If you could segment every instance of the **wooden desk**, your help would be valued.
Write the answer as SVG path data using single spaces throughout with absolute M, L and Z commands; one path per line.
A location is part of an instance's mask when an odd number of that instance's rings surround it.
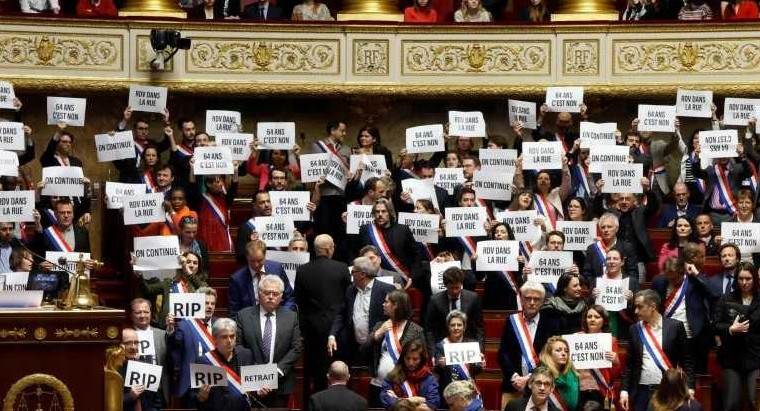
M 120 343 L 121 329 L 125 319 L 124 311 L 100 307 L 96 309 L 84 311 L 58 311 L 51 308 L 0 310 L 0 361 L 3 365 L 3 371 L 0 375 L 0 398 L 4 398 L 13 384 L 23 377 L 35 373 L 49 374 L 61 380 L 71 393 L 77 410 L 102 410 L 104 406 L 104 377 L 105 351 L 107 347 Z

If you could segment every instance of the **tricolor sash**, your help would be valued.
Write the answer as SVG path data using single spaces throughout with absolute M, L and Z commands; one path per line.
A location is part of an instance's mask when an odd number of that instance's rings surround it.
M 565 140 L 565 134 L 555 133 L 556 140 L 561 143 L 564 153 L 566 154 L 571 152 L 571 148 L 569 147 L 568 146 Z
M 435 253 L 433 248 L 431 244 L 427 243 L 419 242 L 417 242 L 418 247 L 419 247 L 424 258 L 427 258 L 428 261 L 432 261 L 435 257 Z
M 593 243 L 593 249 L 602 264 L 603 270 L 606 265 L 606 255 L 610 248 L 605 246 L 602 240 L 598 240 Z
M 407 178 L 420 179 L 419 175 L 415 174 L 413 170 L 409 169 L 402 168 L 401 171 L 402 176 L 401 177 L 402 180 Z
M 318 140 L 316 143 L 317 147 L 323 152 L 327 153 L 331 153 L 337 156 L 347 169 L 349 168 L 349 164 L 346 163 L 346 161 L 335 147 L 333 143 L 326 143 L 322 140 Z
M 678 288 L 673 290 L 668 296 L 665 301 L 665 308 L 664 312 L 666 317 L 671 318 L 679 307 L 685 300 L 685 296 L 688 285 L 689 280 L 687 276 L 684 276 L 684 280 Z
M 169 229 L 172 233 L 176 233 L 176 231 L 173 220 L 170 213 L 166 211 L 165 216 L 165 223 Z
M 215 198 L 207 193 L 203 193 L 202 196 L 204 200 L 212 212 L 215 217 L 222 226 L 226 229 L 228 237 L 228 242 L 232 250 L 233 245 L 231 237 L 229 233 L 229 228 L 228 224 L 229 212 L 224 204 L 219 204 Z
M 44 234 L 47 239 L 51 245 L 55 248 L 55 251 L 64 252 L 72 252 L 73 248 L 67 243 L 63 234 L 56 225 L 52 225 L 44 230 Z
M 214 341 L 211 333 L 209 332 L 208 327 L 206 327 L 202 320 L 195 318 L 197 319 L 188 319 L 183 321 L 187 321 L 190 325 L 193 332 L 200 343 L 204 354 L 209 352 L 215 349 Z
M 661 346 L 656 340 L 649 324 L 639 321 L 636 325 L 637 330 L 643 347 L 650 356 L 661 371 L 664 372 L 673 367 L 672 366 Z
M 595 380 L 603 396 L 606 398 L 612 387 L 608 381 L 606 376 L 598 369 L 590 369 L 591 373 Z
M 641 142 L 639 146 L 639 150 L 641 154 L 646 155 L 650 153 L 649 145 L 647 143 Z
M 519 345 L 522 355 L 522 357 L 527 366 L 529 372 L 531 372 L 538 366 L 538 356 L 533 345 L 533 339 L 531 336 L 523 315 L 520 313 L 516 313 L 509 316 L 510 323 Z
M 538 214 L 548 218 L 552 231 L 556 226 L 557 216 L 557 212 L 554 207 L 549 201 L 548 197 L 537 192 L 534 196 L 534 201 L 536 210 Z
M 241 379 L 237 372 L 227 365 L 226 362 L 221 359 L 216 351 L 209 351 L 202 357 L 208 364 L 223 368 L 227 376 L 229 390 L 240 396 L 246 396 L 245 392 L 242 387 Z
M 181 279 L 177 282 L 172 283 L 172 293 L 183 294 L 191 293 L 190 292 L 185 281 Z
M 58 221 L 56 216 L 52 209 L 48 208 L 45 208 L 42 210 L 48 218 L 52 223 L 53 224 L 57 224 Z
M 533 248 L 532 244 L 528 241 L 520 241 L 519 244 L 519 250 L 520 254 L 524 257 L 526 261 L 529 261 L 532 254 Z
M 251 232 L 252 233 L 256 231 L 255 225 L 254 222 L 254 218 L 250 218 L 252 219 L 247 220 L 245 224 L 246 228 L 248 228 Z
M 590 187 L 588 177 L 588 173 L 586 169 L 579 164 L 577 164 L 572 167 L 572 169 L 578 183 L 578 188 L 576 189 L 576 193 L 579 197 L 586 198 L 590 197 L 592 193 Z
M 156 193 L 157 191 L 157 185 L 153 176 L 151 172 L 147 171 L 148 172 L 143 172 L 143 174 L 141 178 L 143 182 L 146 186 L 146 193 Z
M 415 387 L 415 386 L 411 384 L 407 381 L 404 381 L 402 385 L 400 387 L 406 397 L 407 398 L 411 398 L 417 396 L 418 396 L 418 391 Z
M 549 396 L 549 400 L 558 408 L 563 411 L 569 411 L 569 407 L 568 406 L 557 392 L 555 389 Z
M 397 332 L 399 331 L 394 324 L 385 334 L 385 341 L 387 350 L 391 357 L 394 363 L 397 363 L 401 353 L 402 345 L 400 341 L 401 335 Z
M 756 165 L 750 160 L 748 160 L 747 163 L 749 165 L 751 173 L 749 180 L 750 186 L 754 193 L 757 193 L 758 181 L 758 171 Z
M 471 257 L 477 252 L 476 241 L 472 237 L 466 236 L 461 236 L 456 238 L 462 246 L 466 253 Z
M 479 197 L 476 201 L 481 207 L 485 208 L 486 211 L 489 219 L 491 220 L 495 220 L 492 209 L 489 207 L 485 199 L 480 199 Z
M 736 208 L 734 202 L 733 195 L 729 181 L 728 174 L 728 170 L 724 169 L 724 167 L 719 164 L 715 164 L 714 171 L 716 175 L 717 183 L 715 187 L 718 191 L 721 202 L 725 207 L 727 212 L 733 216 L 736 212 Z
M 500 271 L 500 277 L 503 278 L 510 288 L 515 292 L 517 301 L 517 309 L 521 311 L 522 310 L 521 299 L 521 295 L 520 290 L 514 278 L 512 273 L 508 271 Z
M 387 243 L 382 231 L 373 223 L 369 225 L 368 230 L 369 239 L 379 252 L 383 264 L 387 268 L 402 274 L 407 278 L 411 278 L 411 271 L 404 265 L 402 261 L 395 256 Z
M 456 364 L 450 366 L 455 377 L 455 380 L 471 380 L 472 378 L 470 374 L 469 369 L 467 364 Z M 451 342 L 448 338 L 444 338 L 443 343 L 446 344 L 450 344 Z
M 188 158 L 193 156 L 194 152 L 193 148 L 188 148 L 181 144 L 177 146 L 177 153 L 180 158 Z

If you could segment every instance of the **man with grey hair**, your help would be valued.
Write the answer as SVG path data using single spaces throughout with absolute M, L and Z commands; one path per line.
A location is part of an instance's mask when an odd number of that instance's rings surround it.
M 538 313 L 545 299 L 545 290 L 542 284 L 528 279 L 520 289 L 520 294 L 523 310 L 506 318 L 498 353 L 500 365 L 503 373 L 502 390 L 502 408 L 511 400 L 521 396 L 528 382 L 531 373 L 538 365 L 538 353 L 542 350 L 547 340 L 559 332 L 559 323 L 557 319 L 545 314 Z
M 297 315 L 295 312 L 281 306 L 285 284 L 279 276 L 273 275 L 265 275 L 259 280 L 258 293 L 258 305 L 244 308 L 237 313 L 237 344 L 253 350 L 253 364 L 268 364 L 273 363 L 277 365 L 279 376 L 277 391 L 263 388 L 254 393 L 261 403 L 270 408 L 282 408 L 287 407 L 289 394 L 295 390 L 296 384 L 295 366 L 301 353 L 301 338 Z
M 383 313 L 382 306 L 387 294 L 396 288 L 392 285 L 376 280 L 376 268 L 368 257 L 359 257 L 354 259 L 351 271 L 352 283 L 345 291 L 345 306 L 334 318 L 327 344 L 328 354 L 332 355 L 340 349 L 340 356 L 355 365 L 368 365 L 372 363 L 374 353 L 370 350 L 361 351 L 361 347 L 368 340 L 372 325 L 388 319 Z
M 586 257 L 583 268 L 582 275 L 583 279 L 587 285 L 596 283 L 591 280 L 603 276 L 605 272 L 607 251 L 611 249 L 616 249 L 620 252 L 624 262 L 624 277 L 640 278 L 639 274 L 637 253 L 633 245 L 626 241 L 618 239 L 619 223 L 618 217 L 614 214 L 610 213 L 605 213 L 598 219 L 598 232 L 600 239 L 589 245 L 586 251 Z
M 295 298 L 299 311 L 299 322 L 305 343 L 303 397 L 304 405 L 308 400 L 311 393 L 324 390 L 327 386 L 326 374 L 329 362 L 327 353 L 324 348 L 327 344 L 330 332 L 335 316 L 342 310 L 345 303 L 345 291 L 350 284 L 350 278 L 348 268 L 345 263 L 333 260 L 334 244 L 332 239 L 328 234 L 317 235 L 314 241 L 316 258 L 298 269 L 296 273 L 295 286 Z
M 450 411 L 484 411 L 483 403 L 482 400 L 478 394 L 477 388 L 471 380 L 458 380 L 452 382 L 445 387 L 443 391 L 443 396 L 449 406 Z
M 327 376 L 329 385 L 327 389 L 312 395 L 308 402 L 310 411 L 363 411 L 367 409 L 367 400 L 348 388 L 347 384 L 350 378 L 349 369 L 347 365 L 341 361 L 335 361 L 330 365 Z
M 241 367 L 253 364 L 253 354 L 251 350 L 236 344 L 237 336 L 237 324 L 233 320 L 226 318 L 217 320 L 212 329 L 215 348 L 199 357 L 195 363 L 224 367 L 228 381 L 227 386 L 215 386 L 203 385 L 199 388 L 191 389 L 190 394 L 198 410 L 246 411 L 250 409 L 249 400 L 245 392 L 239 390 Z
M 506 406 L 505 411 L 532 411 L 536 410 L 549 411 L 561 411 L 549 398 L 554 389 L 555 378 L 550 369 L 543 365 L 533 370 L 528 381 L 529 390 L 531 394 L 529 397 L 522 397 L 511 400 Z

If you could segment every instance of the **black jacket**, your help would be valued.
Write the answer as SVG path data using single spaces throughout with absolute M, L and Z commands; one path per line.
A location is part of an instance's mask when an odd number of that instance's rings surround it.
M 501 339 L 498 353 L 500 366 L 503 374 L 502 387 L 502 392 L 515 392 L 514 388 L 511 383 L 511 378 L 514 373 L 522 376 L 522 356 L 517 339 L 508 316 L 505 320 L 504 330 Z M 537 354 L 540 353 L 547 340 L 552 336 L 556 335 L 559 329 L 559 324 L 557 320 L 546 314 L 540 314 L 536 332 L 533 342 L 533 346 Z
M 732 369 L 741 372 L 756 370 L 760 361 L 760 295 L 755 295 L 751 304 L 747 306 L 736 300 L 729 294 L 721 298 L 716 306 L 714 318 L 715 334 L 720 337 L 721 341 L 717 356 L 718 363 L 724 368 Z M 750 328 L 748 333 L 729 334 L 729 328 L 738 315 L 750 320 Z
M 448 335 L 446 323 L 446 318 L 450 310 L 450 300 L 446 291 L 442 291 L 433 295 L 428 303 L 425 319 L 425 333 L 429 351 L 432 353 L 436 344 Z M 481 306 L 477 293 L 462 289 L 459 304 L 461 308 L 460 310 L 467 315 L 467 327 L 464 334 L 465 338 L 470 338 L 479 342 L 483 349 L 484 339 L 484 328 L 482 310 Z
M 325 256 L 317 256 L 316 258 L 298 268 L 295 281 L 295 298 L 299 311 L 299 320 L 304 336 L 321 335 L 326 336 L 332 327 L 335 317 L 343 308 L 345 304 L 345 291 L 350 283 L 350 277 L 348 266 L 342 262 L 334 260 Z
M 367 400 L 350 389 L 345 385 L 333 385 L 328 388 L 312 395 L 309 400 L 309 411 L 363 411 L 367 409 Z
M 250 407 L 247 400 L 231 390 L 229 386 L 220 386 L 216 387 L 211 387 L 208 399 L 204 402 L 198 402 L 197 397 L 198 389 L 191 390 L 191 397 L 194 403 L 198 404 L 197 409 L 201 411 L 214 411 L 218 410 L 231 411 L 248 411 Z M 253 354 L 251 350 L 240 346 L 234 347 L 234 355 L 231 363 L 227 364 L 233 368 L 239 375 L 241 371 L 241 366 L 253 365 Z M 206 364 L 207 362 L 198 357 L 197 363 Z
M 358 290 L 356 286 L 350 284 L 345 292 L 345 299 L 346 303 L 334 318 L 330 332 L 330 335 L 335 336 L 338 343 L 339 350 L 344 351 L 343 354 L 347 356 L 349 352 L 345 349 L 358 349 L 357 343 L 354 337 L 354 330 L 353 307 L 355 303 Z M 394 290 L 394 286 L 375 280 L 372 286 L 370 297 L 370 303 L 368 317 L 368 324 L 370 328 L 375 324 L 389 319 L 383 314 L 382 305 L 388 293 Z

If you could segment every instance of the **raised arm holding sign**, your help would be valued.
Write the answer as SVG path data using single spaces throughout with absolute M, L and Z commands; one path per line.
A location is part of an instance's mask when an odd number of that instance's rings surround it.
M 163 113 L 166 107 L 168 93 L 168 89 L 164 87 L 143 86 L 137 85 L 130 85 L 128 105 L 133 111 L 137 111 L 159 113 Z
M 62 122 L 70 126 L 84 126 L 85 122 L 86 99 L 82 98 L 74 98 L 52 97 L 47 97 L 47 125 L 56 125 Z
M 217 133 L 233 133 L 241 131 L 241 113 L 236 111 L 214 110 L 206 110 L 206 131 L 209 135 L 216 136 Z
M 473 112 L 469 112 L 449 111 L 448 115 L 449 123 L 449 135 L 458 137 L 471 138 L 486 137 L 486 124 L 482 112 L 477 111 Z
M 257 132 L 259 147 L 263 149 L 269 149 L 292 150 L 296 143 L 295 122 L 259 122 L 257 125 Z
M 546 98 L 545 103 L 548 107 L 550 112 L 560 112 L 579 113 L 581 105 L 583 104 L 584 92 L 584 87 L 548 87 L 546 93 Z
M 408 128 L 406 130 L 406 149 L 409 154 L 433 152 L 446 151 L 443 129 L 443 125 L 438 124 L 426 125 Z
M 14 109 L 15 92 L 12 83 L 5 81 L 0 81 L 0 109 Z

